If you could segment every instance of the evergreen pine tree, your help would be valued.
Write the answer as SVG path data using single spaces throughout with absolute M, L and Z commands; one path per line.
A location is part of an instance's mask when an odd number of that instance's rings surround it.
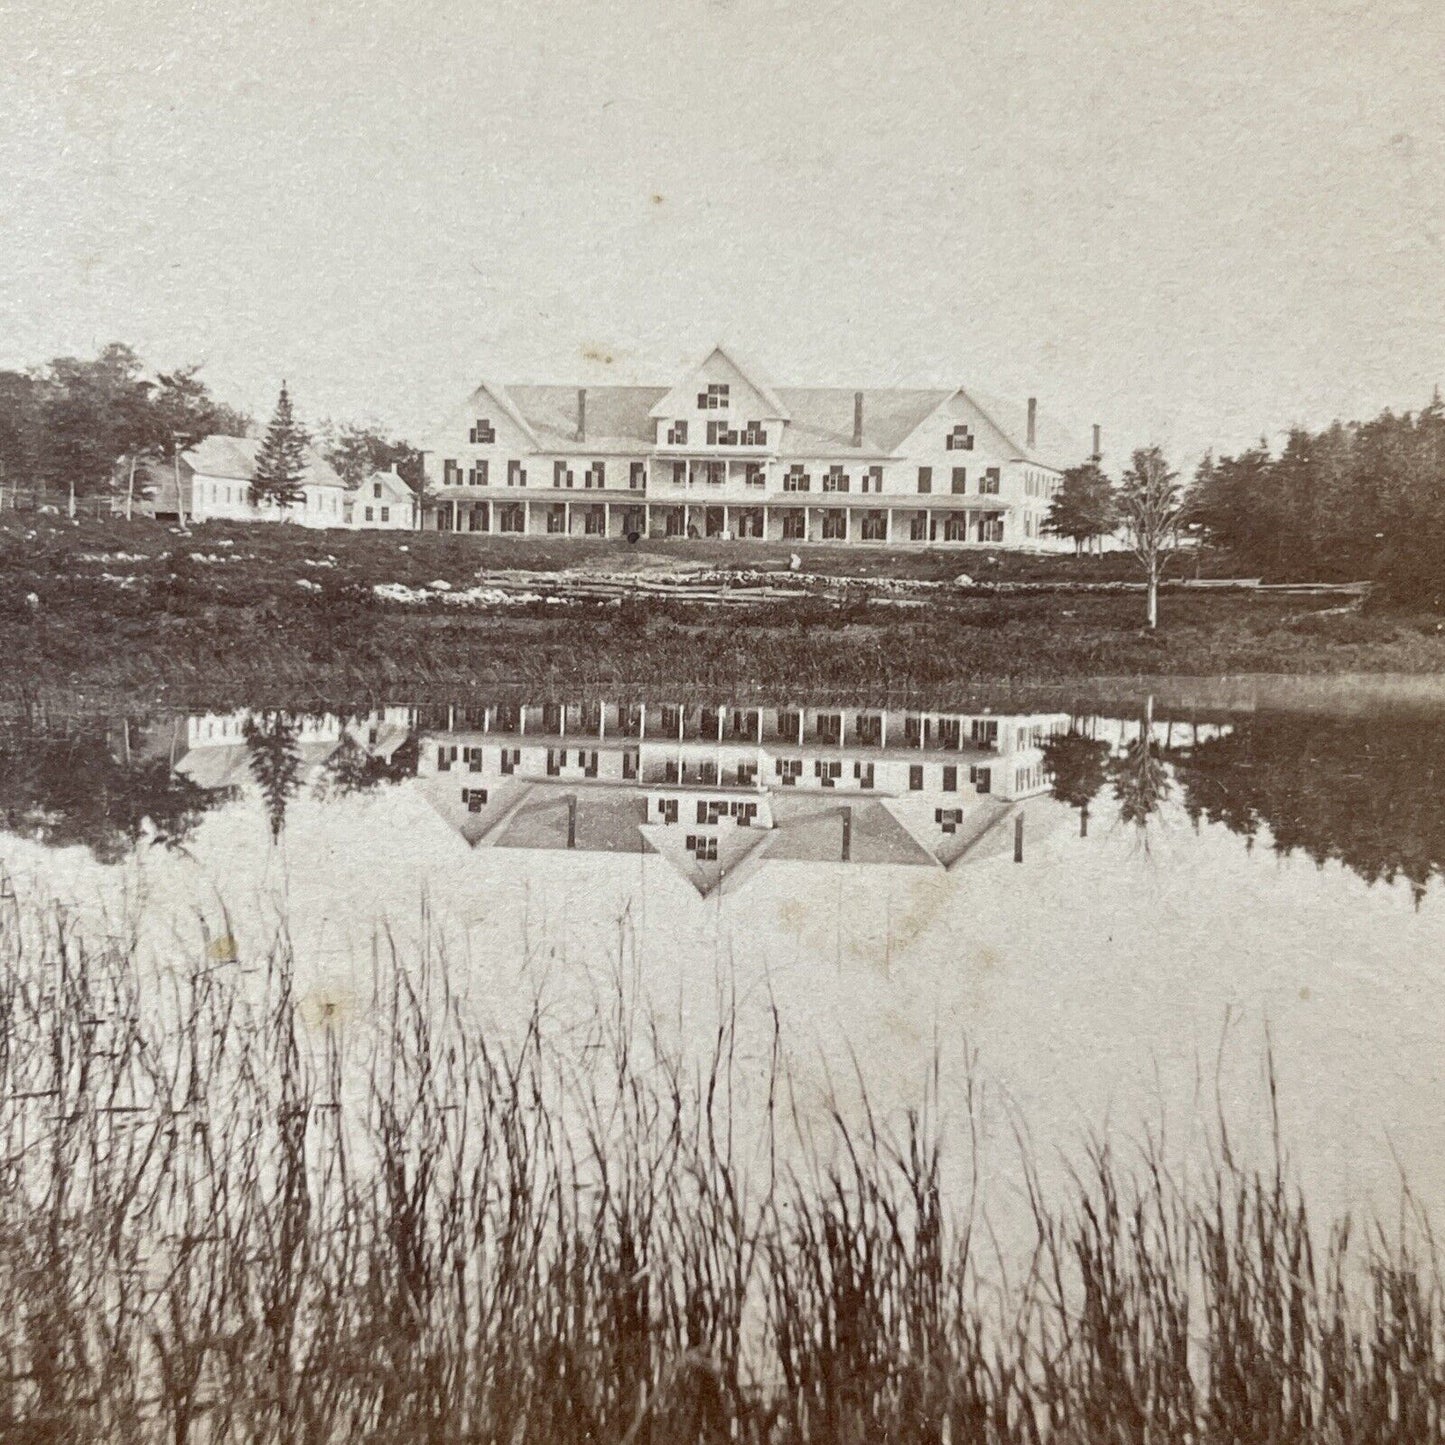
M 251 486 L 252 503 L 262 506 L 269 504 L 287 508 L 304 502 L 303 478 L 306 465 L 304 451 L 307 444 L 306 434 L 295 419 L 287 389 L 283 381 L 277 405 L 258 454 Z

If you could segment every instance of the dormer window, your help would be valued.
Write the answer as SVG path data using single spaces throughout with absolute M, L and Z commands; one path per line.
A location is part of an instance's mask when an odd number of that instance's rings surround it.
M 783 491 L 809 491 L 811 484 L 811 477 L 802 464 L 793 464 L 783 478 Z
M 688 424 L 686 420 L 679 420 L 672 423 L 667 432 L 666 440 L 668 445 L 686 445 L 688 438 Z
M 946 449 L 967 451 L 974 449 L 974 437 L 970 428 L 965 423 L 959 423 L 953 427 L 946 440 Z
M 469 441 L 473 444 L 483 445 L 495 443 L 495 431 L 489 420 L 484 418 L 478 418 L 470 429 Z
M 698 394 L 698 410 L 726 410 L 729 405 L 729 383 L 708 383 L 704 392 Z

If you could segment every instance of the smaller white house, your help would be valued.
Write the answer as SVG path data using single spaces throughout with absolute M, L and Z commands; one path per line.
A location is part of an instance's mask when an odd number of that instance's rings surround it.
M 350 526 L 357 529 L 398 530 L 416 530 L 419 519 L 419 507 L 416 493 L 394 468 L 384 471 L 377 471 L 363 481 L 348 501 Z
M 202 440 L 169 463 L 157 463 L 144 470 L 145 498 L 141 510 L 159 518 L 198 522 L 210 520 L 261 521 L 285 521 L 315 528 L 341 528 L 347 526 L 346 513 L 351 497 L 341 477 L 311 446 L 304 449 L 303 501 L 285 509 L 272 504 L 257 506 L 251 498 L 251 484 L 261 443 L 256 439 L 213 435 Z

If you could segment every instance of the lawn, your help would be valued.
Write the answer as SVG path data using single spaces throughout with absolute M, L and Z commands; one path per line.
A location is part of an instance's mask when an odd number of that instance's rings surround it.
M 0 519 L 0 686 L 10 698 L 59 689 L 142 691 L 211 702 L 265 697 L 283 688 L 289 700 L 512 684 L 531 689 L 675 685 L 740 695 L 752 687 L 961 695 L 986 684 L 1078 681 L 1102 677 L 1260 673 L 1435 672 L 1445 669 L 1445 637 L 1438 618 L 1364 613 L 1338 599 L 1231 590 L 1167 592 L 1159 634 L 1141 632 L 1142 599 L 1132 592 L 1064 590 L 1080 582 L 1116 582 L 1129 576 L 1127 559 L 950 552 L 888 553 L 811 548 L 802 553 L 803 578 L 787 573 L 787 549 L 687 541 L 671 544 L 496 539 L 454 535 L 322 533 L 274 527 L 205 525 L 183 534 L 157 523 L 69 523 L 20 515 Z M 548 574 L 678 573 L 687 568 L 777 572 L 776 582 L 802 594 L 730 605 L 677 598 L 548 596 Z M 453 594 L 521 572 L 532 598 L 460 607 Z M 377 582 L 425 593 L 421 603 L 393 603 L 374 595 Z M 965 568 L 981 585 L 965 589 L 951 585 Z

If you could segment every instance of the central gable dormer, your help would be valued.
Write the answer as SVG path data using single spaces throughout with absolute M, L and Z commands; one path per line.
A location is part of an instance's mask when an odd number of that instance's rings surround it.
M 650 415 L 657 425 L 656 442 L 661 447 L 703 447 L 721 444 L 752 446 L 776 446 L 783 426 L 791 416 L 771 385 L 754 368 L 741 363 L 721 346 L 716 346 L 710 354 L 651 408 Z M 720 442 L 720 433 L 729 432 L 730 442 Z

